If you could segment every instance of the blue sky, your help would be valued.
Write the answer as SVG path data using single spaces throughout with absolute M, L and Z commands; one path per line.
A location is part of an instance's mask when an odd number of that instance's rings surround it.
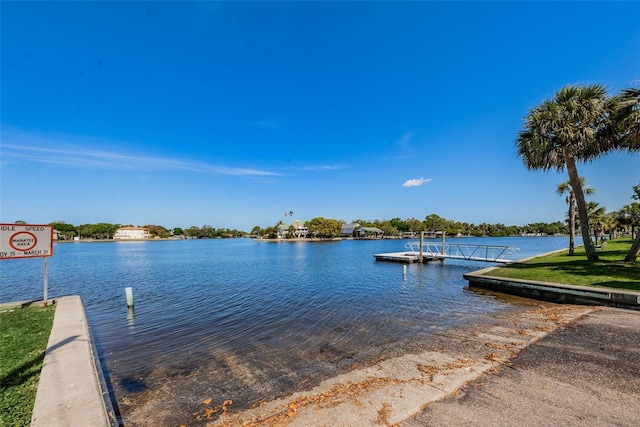
M 565 200 L 554 192 L 557 184 L 568 179 L 565 173 L 527 171 L 517 156 L 514 142 L 527 111 L 567 84 L 603 83 L 614 93 L 640 81 L 640 2 L 1 2 L 1 199 L 0 222 L 46 223 L 59 219 L 74 224 L 105 222 L 140 225 L 159 224 L 170 228 L 204 225 L 249 230 L 255 225 L 272 226 L 291 210 L 299 220 L 320 216 L 348 221 L 356 219 L 422 218 L 432 213 L 457 221 L 517 225 L 564 220 Z M 640 181 L 640 156 L 614 152 L 590 164 L 578 164 L 579 172 L 597 192 L 592 198 L 612 212 L 631 202 L 631 187 Z

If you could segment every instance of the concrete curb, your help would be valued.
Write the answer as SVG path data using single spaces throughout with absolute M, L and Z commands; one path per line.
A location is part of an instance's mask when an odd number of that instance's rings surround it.
M 109 427 L 118 425 L 111 401 L 105 387 L 99 360 L 93 344 L 83 304 L 80 296 L 70 296 L 56 299 L 56 311 L 40 377 L 31 423 L 32 427 L 69 427 L 76 426 Z

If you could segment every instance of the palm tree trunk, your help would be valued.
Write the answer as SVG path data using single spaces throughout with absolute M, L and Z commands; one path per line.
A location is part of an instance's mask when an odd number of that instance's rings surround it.
M 635 262 L 637 257 L 640 255 L 640 233 L 637 233 L 634 242 L 631 247 L 624 260 L 624 262 Z
M 581 232 L 588 261 L 598 261 L 599 259 L 594 246 L 590 238 L 588 218 L 586 203 L 584 198 L 584 194 L 576 167 L 574 155 L 569 149 L 565 148 L 565 160 L 570 182 L 576 198 L 576 203 L 578 210 L 578 215 L 580 222 Z
M 575 241 L 575 197 L 574 191 L 571 191 L 569 199 L 569 210 L 570 230 L 569 253 L 570 257 L 574 255 Z

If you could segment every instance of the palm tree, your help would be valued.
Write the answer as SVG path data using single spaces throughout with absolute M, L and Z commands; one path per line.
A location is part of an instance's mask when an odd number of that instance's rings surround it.
M 624 216 L 629 218 L 632 228 L 632 237 L 633 235 L 634 227 L 636 224 L 640 225 L 640 204 L 634 201 L 633 203 L 622 208 L 625 210 Z M 630 249 L 625 258 L 624 262 L 635 262 L 640 253 L 640 232 L 638 232 Z M 640 200 L 640 183 L 633 187 L 634 193 L 631 199 Z
M 587 202 L 587 209 L 589 221 L 594 238 L 595 244 L 598 245 L 598 236 L 602 234 L 606 227 L 606 222 L 605 217 L 606 213 L 606 209 L 598 204 L 600 203 L 589 201 L 591 202 Z
M 603 225 L 605 229 L 609 236 L 610 241 L 616 237 L 617 229 L 619 225 L 618 220 L 618 212 L 609 212 L 604 215 L 603 220 Z
M 566 202 L 569 206 L 568 219 L 570 227 L 569 246 L 569 254 L 570 256 L 574 255 L 575 227 L 575 193 L 572 188 L 569 180 L 558 185 L 557 192 L 560 195 L 567 193 Z M 590 187 L 584 187 L 584 177 L 579 177 L 580 184 L 583 186 L 584 195 L 590 195 L 595 193 L 594 189 Z
M 546 101 L 529 111 L 516 142 L 518 153 L 528 170 L 567 170 L 575 198 L 587 258 L 591 261 L 598 261 L 598 256 L 590 237 L 587 211 L 583 191 L 575 161 L 588 161 L 593 160 L 612 148 L 603 143 L 604 133 L 615 104 L 608 97 L 604 86 L 596 84 L 584 86 L 571 85 L 560 89 L 551 100 Z

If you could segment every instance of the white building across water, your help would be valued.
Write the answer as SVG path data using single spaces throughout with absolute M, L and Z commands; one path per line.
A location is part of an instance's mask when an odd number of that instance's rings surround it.
M 116 240 L 121 240 L 144 239 L 149 239 L 149 230 L 145 228 L 139 227 L 125 226 L 127 227 L 121 227 L 117 229 L 113 237 Z

